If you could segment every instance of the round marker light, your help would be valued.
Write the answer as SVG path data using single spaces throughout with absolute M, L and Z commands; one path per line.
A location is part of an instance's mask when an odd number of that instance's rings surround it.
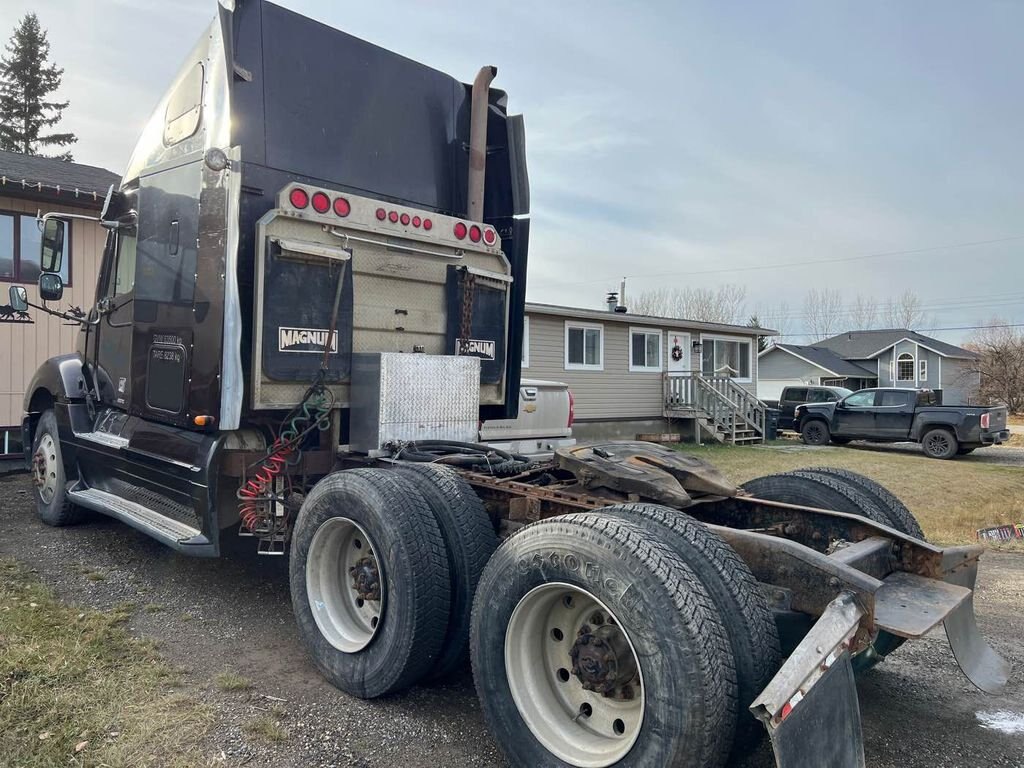
M 382 208 L 378 208 L 376 211 L 376 218 L 381 221 L 383 221 L 387 218 L 387 214 L 386 210 Z
M 313 194 L 311 198 L 311 205 L 315 211 L 322 214 L 326 213 L 330 210 L 331 204 L 329 197 L 324 193 L 318 191 Z
M 475 243 L 480 242 L 482 235 L 481 229 L 477 225 L 473 225 L 469 230 L 469 237 L 471 241 Z
M 453 229 L 453 233 L 456 238 L 461 240 L 465 238 L 467 234 L 467 227 L 465 223 L 461 222 L 455 222 Z
M 427 218 L 423 220 L 423 228 L 428 231 L 432 229 L 432 220 L 428 218 Z
M 394 211 L 390 211 L 388 215 L 389 221 L 393 223 L 397 223 L 399 219 L 398 213 Z
M 413 216 L 412 219 L 412 225 L 417 228 L 421 226 L 421 218 L 418 216 Z
M 411 220 L 409 214 L 405 213 L 402 213 L 400 218 L 402 225 L 408 225 Z
M 308 195 L 304 189 L 297 187 L 292 189 L 289 195 L 289 202 L 294 208 L 301 209 L 306 208 L 309 202 L 309 198 Z
M 483 238 L 485 242 L 489 245 L 494 245 L 496 238 L 496 234 L 494 230 L 490 229 L 485 229 L 483 233 Z
M 340 217 L 347 217 L 351 211 L 351 208 L 348 200 L 341 197 L 339 197 L 334 200 L 333 207 L 335 214 Z

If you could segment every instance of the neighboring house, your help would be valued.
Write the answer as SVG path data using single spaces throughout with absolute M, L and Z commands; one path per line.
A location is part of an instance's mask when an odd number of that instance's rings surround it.
M 0 323 L 0 455 L 21 453 L 20 426 L 23 410 L 23 394 L 38 366 L 49 357 L 74 351 L 79 328 L 33 309 L 21 315 L 14 313 L 8 302 L 8 286 L 13 283 L 25 284 L 30 302 L 39 304 L 36 282 L 39 274 L 38 250 L 40 234 L 36 219 L 38 213 L 51 211 L 97 217 L 108 188 L 119 183 L 118 175 L 101 168 L 0 150 Z M 65 245 L 62 273 L 66 286 L 59 310 L 74 305 L 88 310 L 94 302 L 96 280 L 106 236 L 98 222 L 71 218 L 70 236 Z
M 974 363 L 977 357 L 973 352 L 906 329 L 886 329 L 866 331 L 851 331 L 822 340 L 811 346 L 776 344 L 759 354 L 760 397 L 775 400 L 785 386 L 805 384 L 830 384 L 855 389 L 870 387 L 903 387 L 942 390 L 944 404 L 969 404 L 977 397 L 980 375 Z
M 753 397 L 757 395 L 758 338 L 775 332 L 736 325 L 719 324 L 607 311 L 528 303 L 524 330 L 523 376 L 567 382 L 575 397 L 574 435 L 579 439 L 620 437 L 633 438 L 639 433 L 679 432 L 680 425 L 670 426 L 667 417 L 665 377 L 690 378 L 699 372 L 708 377 L 728 378 Z

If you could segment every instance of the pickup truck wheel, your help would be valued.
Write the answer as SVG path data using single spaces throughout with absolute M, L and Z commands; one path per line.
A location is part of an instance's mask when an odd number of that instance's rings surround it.
M 318 482 L 302 504 L 293 530 L 289 568 L 292 601 L 301 639 L 318 669 L 333 685 L 359 698 L 374 698 L 411 686 L 432 668 L 439 657 L 447 628 L 449 605 L 449 573 L 443 537 L 428 504 L 411 482 L 388 471 L 372 469 L 358 469 L 334 473 Z
M 497 536 L 482 502 L 466 481 L 450 468 L 434 464 L 409 463 L 397 465 L 394 471 L 411 481 L 423 496 L 434 515 L 444 539 L 450 577 L 451 609 L 443 648 L 434 668 L 426 675 L 426 679 L 439 679 L 447 676 L 468 663 L 469 632 L 473 599 L 483 569 L 498 545 Z
M 780 644 L 775 620 L 761 587 L 747 565 L 723 539 L 691 516 L 670 507 L 647 503 L 627 503 L 598 509 L 598 513 L 637 522 L 666 544 L 694 571 L 716 606 L 729 639 L 737 674 L 738 716 L 732 747 L 732 755 L 747 753 L 765 734 L 765 729 L 749 711 L 748 707 L 770 682 L 781 664 Z
M 741 487 L 757 498 L 832 510 L 862 516 L 879 523 L 899 529 L 889 517 L 882 505 L 852 485 L 848 480 L 812 470 L 804 470 L 767 476 L 750 481 Z M 879 631 L 872 646 L 874 653 L 862 652 L 854 655 L 851 661 L 855 672 L 861 673 L 874 666 L 884 657 L 902 645 L 903 639 L 884 631 Z
M 879 483 L 861 474 L 849 470 L 833 467 L 814 467 L 802 471 L 834 477 L 849 484 L 873 500 L 889 520 L 892 527 L 903 533 L 926 542 L 923 530 L 914 515 L 899 498 Z
M 819 419 L 813 419 L 804 423 L 801 429 L 801 435 L 804 443 L 810 445 L 817 446 L 828 445 L 830 438 L 830 432 L 827 424 L 823 421 Z
M 80 523 L 86 516 L 87 511 L 68 502 L 66 490 L 66 479 L 55 413 L 52 409 L 44 412 L 38 421 L 34 438 L 31 470 L 35 493 L 38 517 L 47 525 L 58 527 Z
M 957 455 L 959 447 L 958 443 L 952 432 L 945 428 L 935 428 L 930 430 L 922 437 L 921 444 L 925 455 L 937 459 L 950 459 Z
M 694 572 L 646 527 L 596 512 L 553 518 L 522 528 L 500 546 L 485 569 L 475 600 L 471 644 L 475 683 L 487 723 L 511 764 L 531 766 L 671 766 L 688 768 L 721 764 L 723 742 L 727 750 L 736 704 L 735 675 L 731 651 L 718 613 Z

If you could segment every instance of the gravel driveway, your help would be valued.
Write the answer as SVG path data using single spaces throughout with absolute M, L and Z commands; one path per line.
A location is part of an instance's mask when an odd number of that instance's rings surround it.
M 77 528 L 51 529 L 36 521 L 25 475 L 0 478 L 0 554 L 27 562 L 66 599 L 102 609 L 127 601 L 140 605 L 130 625 L 135 633 L 158 640 L 162 651 L 185 671 L 184 681 L 218 712 L 207 751 L 223 765 L 292 767 L 334 766 L 427 768 L 437 766 L 495 766 L 504 764 L 484 725 L 468 671 L 450 684 L 422 687 L 384 701 L 362 702 L 337 692 L 317 675 L 300 647 L 291 616 L 284 557 L 256 557 L 251 539 L 228 539 L 228 555 L 218 560 L 185 559 L 118 522 L 101 518 Z M 863 677 L 859 685 L 869 766 L 911 768 L 1024 765 L 1024 555 L 992 553 L 985 558 L 976 600 L 984 632 L 1016 668 L 1015 678 L 1000 696 L 988 697 L 975 690 L 958 672 L 942 633 L 903 647 L 893 658 Z M 242 733 L 242 726 L 276 704 L 287 709 L 288 741 L 266 744 Z M 232 669 L 257 682 L 250 691 L 222 692 L 211 682 L 215 674 Z M 767 768 L 774 763 L 765 747 L 735 768 Z

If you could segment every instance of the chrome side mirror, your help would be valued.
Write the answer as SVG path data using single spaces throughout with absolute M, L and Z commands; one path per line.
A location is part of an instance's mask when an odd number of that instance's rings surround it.
M 64 286 L 60 275 L 52 272 L 44 272 L 40 275 L 38 284 L 40 297 L 43 301 L 58 301 L 62 298 Z
M 9 288 L 9 298 L 10 304 L 14 312 L 25 312 L 28 308 L 26 289 L 22 286 L 18 285 L 11 285 Z

